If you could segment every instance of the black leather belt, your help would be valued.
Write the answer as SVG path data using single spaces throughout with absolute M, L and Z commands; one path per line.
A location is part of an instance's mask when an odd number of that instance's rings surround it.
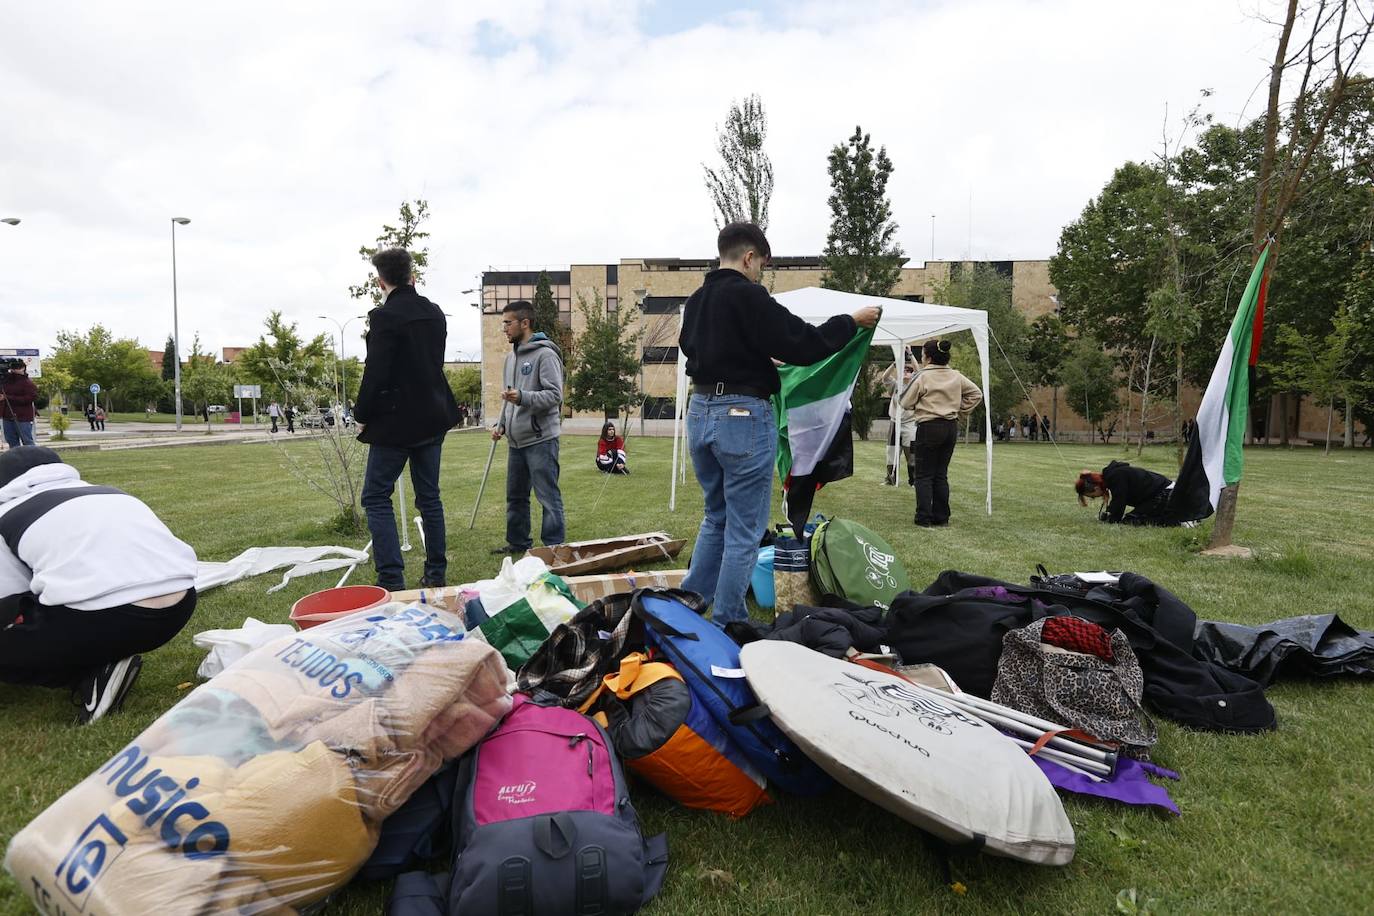
M 750 386 L 723 382 L 693 384 L 693 393 L 706 397 L 712 397 L 730 395 L 736 395 L 767 399 L 771 398 L 771 393 Z

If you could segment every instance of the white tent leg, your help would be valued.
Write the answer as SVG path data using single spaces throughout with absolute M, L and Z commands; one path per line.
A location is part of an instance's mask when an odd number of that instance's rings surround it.
M 898 486 L 902 475 L 902 468 L 898 465 L 901 454 L 900 444 L 901 426 L 901 410 L 899 402 L 905 365 L 904 360 L 905 343 L 899 341 L 892 345 L 894 356 L 894 382 L 892 395 L 889 400 L 889 416 L 892 442 L 887 447 L 887 464 L 894 469 L 891 486 Z
M 993 438 L 991 432 L 991 417 L 989 363 L 987 328 L 972 328 L 981 366 L 981 377 L 985 418 L 986 484 L 986 513 L 992 515 L 992 482 Z
M 670 488 L 670 511 L 676 511 L 676 493 L 679 477 L 679 463 L 685 463 L 685 459 L 680 459 L 680 441 L 683 437 L 687 390 L 685 368 L 685 359 L 680 353 L 677 365 L 677 373 L 675 389 L 675 407 L 672 446 L 673 451 L 672 458 Z

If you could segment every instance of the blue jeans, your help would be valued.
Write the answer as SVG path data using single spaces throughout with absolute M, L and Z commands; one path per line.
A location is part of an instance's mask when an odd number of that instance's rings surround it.
M 35 425 L 33 421 L 22 421 L 7 418 L 3 419 L 3 434 L 6 444 L 11 448 L 23 445 L 35 445 L 34 432 Z
M 767 526 L 771 501 L 771 486 L 777 446 L 776 422 L 771 401 L 740 395 L 708 397 L 692 395 L 688 411 L 688 445 L 696 476 L 704 493 L 705 513 L 682 588 L 698 593 L 713 606 L 713 620 L 720 625 L 748 618 L 744 598 L 757 560 L 759 542 Z
M 541 542 L 546 546 L 561 544 L 565 539 L 564 508 L 558 483 L 560 470 L 559 457 L 559 440 L 555 438 L 547 441 L 508 449 L 507 482 L 507 517 L 506 540 L 508 546 L 524 550 L 531 548 L 530 490 L 532 486 L 542 510 L 541 527 Z
M 445 521 L 439 486 L 440 461 L 444 434 L 410 447 L 370 445 L 361 498 L 372 540 L 372 549 L 378 585 L 393 591 L 405 589 L 404 566 L 392 503 L 393 488 L 408 461 L 415 505 L 422 519 L 426 551 L 423 576 L 427 582 L 444 582 L 447 570 Z

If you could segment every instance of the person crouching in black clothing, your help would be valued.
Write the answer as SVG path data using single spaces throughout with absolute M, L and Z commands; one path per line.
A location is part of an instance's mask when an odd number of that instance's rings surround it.
M 1112 461 L 1100 472 L 1083 471 L 1076 480 L 1075 487 L 1080 505 L 1086 506 L 1089 499 L 1103 498 L 1104 504 L 1099 512 L 1099 521 L 1137 525 L 1165 526 L 1177 524 L 1168 519 L 1168 500 L 1174 482 L 1163 475 L 1119 461 Z

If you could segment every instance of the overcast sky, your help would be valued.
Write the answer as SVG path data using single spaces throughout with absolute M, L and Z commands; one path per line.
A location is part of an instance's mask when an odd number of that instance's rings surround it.
M 639 256 L 711 257 L 715 228 L 700 174 L 731 101 L 757 91 L 771 120 L 767 147 L 776 172 L 769 236 L 777 254 L 819 254 L 828 227 L 826 154 L 860 123 L 895 162 L 890 194 L 903 248 L 917 265 L 931 253 L 931 213 L 936 258 L 1047 258 L 1061 231 L 1125 159 L 1145 159 L 1158 150 L 1166 107 L 1176 121 L 1207 87 L 1211 112 L 1228 123 L 1258 115 L 1274 30 L 1252 18 L 1272 0 L 1085 0 L 838 3 L 496 0 L 492 2 L 88 2 L 0 0 L 0 217 L 22 217 L 20 227 L 0 226 L 0 346 L 51 346 L 59 329 L 85 329 L 95 322 L 160 349 L 172 327 L 170 217 L 190 217 L 177 240 L 183 354 L 197 331 L 208 347 L 250 344 L 269 309 L 281 309 L 309 335 L 363 310 L 346 293 L 368 270 L 357 254 L 405 199 L 429 200 L 432 268 L 423 291 L 451 313 L 449 355 L 479 347 L 472 288 L 481 269 L 598 263 Z

